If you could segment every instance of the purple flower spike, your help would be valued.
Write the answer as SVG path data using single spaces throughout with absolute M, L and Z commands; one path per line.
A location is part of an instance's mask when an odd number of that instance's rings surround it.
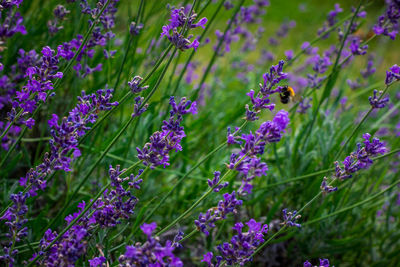
M 143 161 L 143 164 L 152 168 L 162 165 L 165 166 L 169 165 L 169 152 L 173 150 L 178 151 L 183 150 L 180 144 L 185 135 L 184 128 L 180 125 L 183 120 L 183 115 L 190 113 L 195 114 L 197 113 L 196 102 L 192 102 L 183 97 L 179 103 L 175 103 L 174 97 L 170 97 L 170 104 L 172 108 L 170 112 L 170 117 L 168 121 L 163 121 L 162 131 L 155 132 L 150 138 L 150 142 L 145 144 L 142 149 L 136 148 L 138 155 L 138 159 Z
M 327 192 L 325 193 L 330 193 L 336 191 L 337 191 L 337 189 L 339 188 L 328 185 L 328 181 L 327 177 L 324 177 L 323 181 L 322 182 L 320 187 L 322 191 Z
M 219 184 L 220 180 L 220 174 L 222 174 L 218 171 L 214 172 L 214 177 L 211 181 L 209 178 L 207 182 L 210 188 L 214 188 L 213 189 L 214 192 L 218 192 L 223 188 L 227 187 L 229 183 L 227 182 L 226 182 Z
M 390 39 L 394 40 L 399 31 L 400 25 L 400 6 L 398 0 L 388 0 L 384 2 L 386 2 L 387 8 L 384 14 L 379 17 L 378 20 L 377 24 L 374 25 L 373 29 L 375 33 L 375 34 L 388 36 Z
M 287 209 L 283 209 L 282 211 L 283 215 L 283 220 L 282 224 L 291 227 L 296 227 L 300 228 L 301 226 L 301 224 L 295 222 L 301 217 L 301 215 L 297 215 L 296 216 L 297 212 L 296 210 L 292 212 L 288 212 Z
M 214 256 L 212 252 L 207 252 L 203 257 L 202 263 L 203 262 L 207 263 L 209 267 L 219 267 L 223 259 L 227 265 L 238 265 L 242 266 L 246 263 L 252 260 L 251 256 L 260 244 L 261 245 L 264 241 L 263 237 L 268 231 L 268 224 L 261 225 L 263 224 L 257 222 L 253 219 L 251 219 L 245 224 L 249 227 L 247 232 L 243 232 L 244 225 L 240 222 L 235 224 L 235 225 L 232 229 L 238 233 L 232 237 L 230 243 L 226 242 L 217 246 L 217 248 L 221 256 L 216 256 L 214 261 Z
M 385 84 L 388 85 L 395 81 L 399 81 L 400 79 L 400 67 L 396 64 L 392 66 L 389 71 L 386 71 L 386 77 Z
M 357 151 L 350 154 L 350 156 L 347 156 L 343 162 L 344 167 L 343 169 L 340 167 L 338 162 L 335 162 L 336 170 L 334 176 L 338 179 L 342 180 L 347 179 L 352 177 L 352 175 L 361 169 L 367 169 L 371 166 L 373 162 L 371 158 L 378 155 L 386 153 L 387 149 L 385 143 L 381 142 L 378 138 L 373 138 L 371 142 L 371 135 L 367 133 L 363 135 L 364 142 L 363 140 L 363 147 L 361 143 L 357 143 Z
M 144 90 L 148 89 L 149 86 L 141 86 L 141 82 L 143 79 L 143 78 L 139 76 L 135 76 L 132 80 L 128 82 L 128 84 L 133 94 L 137 94 Z
M 183 7 L 179 9 L 171 9 L 171 15 L 170 24 L 162 26 L 162 31 L 161 36 L 167 37 L 169 41 L 173 44 L 179 49 L 183 51 L 192 48 L 196 51 L 199 45 L 199 42 L 196 37 L 192 42 L 193 35 L 190 35 L 186 38 L 180 33 L 186 22 L 189 29 L 200 27 L 204 29 L 207 22 L 207 18 L 202 18 L 196 23 L 194 23 L 197 17 L 196 13 L 192 14 L 189 18 L 185 13 L 185 9 Z
M 389 101 L 389 97 L 388 96 L 382 97 L 382 91 L 379 92 L 379 95 L 377 95 L 378 91 L 374 89 L 373 96 L 370 96 L 369 99 L 370 104 L 372 107 L 377 109 L 384 108 Z
M 319 265 L 317 265 L 315 266 L 322 267 L 328 267 L 330 266 L 329 261 L 328 259 L 319 259 Z M 306 267 L 313 267 L 313 266 L 309 261 L 305 261 L 307 262 L 304 262 L 303 266 Z
M 363 55 L 367 53 L 368 45 L 360 46 L 361 40 L 358 38 L 354 38 L 351 42 L 351 43 L 349 47 L 350 50 L 353 55 Z
M 144 224 L 140 227 L 147 237 L 147 240 L 143 243 L 136 243 L 135 245 L 127 246 L 125 254 L 121 255 L 119 258 L 119 262 L 121 266 L 161 266 L 182 267 L 183 265 L 182 261 L 172 253 L 175 249 L 172 241 L 168 240 L 162 245 L 157 237 L 152 236 L 153 232 L 157 226 L 155 222 L 149 224 Z
M 223 195 L 224 200 L 220 200 L 217 207 L 210 208 L 205 214 L 201 213 L 199 214 L 198 219 L 194 221 L 195 224 L 198 230 L 202 232 L 207 236 L 209 235 L 209 230 L 215 227 L 215 223 L 226 218 L 227 214 L 232 213 L 237 214 L 236 206 L 242 205 L 242 200 L 237 200 L 235 190 L 230 194 L 227 193 Z

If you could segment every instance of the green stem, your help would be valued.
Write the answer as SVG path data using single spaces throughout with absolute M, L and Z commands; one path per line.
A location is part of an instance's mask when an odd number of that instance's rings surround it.
M 224 147 L 227 143 L 226 141 L 225 141 L 205 156 L 198 161 L 187 173 L 180 178 L 179 178 L 177 182 L 173 187 L 159 202 L 148 214 L 143 220 L 143 222 L 144 222 L 148 221 L 155 212 L 156 211 L 161 207 L 161 205 L 165 203 L 167 198 L 169 197 L 180 184 L 202 164 L 207 160 L 213 155 Z M 239 133 L 246 125 L 249 122 L 247 121 L 246 120 L 234 134 L 235 135 Z M 130 237 L 137 232 L 135 230 L 130 236 Z
M 339 214 L 357 207 L 365 204 L 371 201 L 380 196 L 386 192 L 390 190 L 398 184 L 400 183 L 400 180 L 397 180 L 397 181 L 393 183 L 388 187 L 382 191 L 364 200 L 344 208 L 336 211 L 329 214 L 307 222 L 306 222 L 301 225 L 307 225 L 312 224 L 331 217 Z
M 244 160 L 247 155 L 246 153 L 235 165 L 233 169 L 229 169 L 221 178 L 219 182 L 217 184 L 210 188 L 198 199 L 186 210 L 172 222 L 162 229 L 155 235 L 158 236 L 165 232 L 175 225 L 185 217 L 205 199 L 213 192 L 214 188 L 215 188 L 224 181 L 233 170 L 239 164 Z
M 230 20 L 229 23 L 226 28 L 223 35 L 220 39 L 211 59 L 210 60 L 200 82 L 198 87 L 194 92 L 190 98 L 194 100 L 198 98 L 197 97 L 214 63 L 217 57 L 226 35 L 228 31 L 233 23 L 234 19 L 239 11 L 245 0 L 241 0 L 239 4 L 237 6 L 234 12 L 234 14 Z
M 364 115 L 362 119 L 353 130 L 349 137 L 348 137 L 343 145 L 335 156 L 334 158 L 339 158 L 341 154 L 355 134 L 357 133 L 361 126 L 367 118 L 374 108 L 372 105 L 368 112 Z M 392 84 L 390 84 L 386 86 L 382 94 L 379 98 L 378 101 L 381 100 L 390 86 Z

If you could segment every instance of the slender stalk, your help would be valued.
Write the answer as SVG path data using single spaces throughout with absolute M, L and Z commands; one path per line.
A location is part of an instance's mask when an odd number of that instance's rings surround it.
M 176 82 L 175 87 L 173 91 L 172 95 L 175 95 L 177 91 L 185 73 L 189 64 L 191 61 L 195 53 L 194 49 L 189 56 Z M 203 39 L 207 31 L 208 31 L 216 17 L 223 5 L 225 1 L 226 0 L 221 0 L 216 10 L 208 22 L 198 41 L 201 42 Z M 212 1 L 209 1 L 206 6 L 211 2 Z M 199 17 L 200 15 L 201 11 L 200 13 L 199 11 Z
M 62 230 L 50 244 L 45 247 L 42 251 L 42 252 L 46 252 L 73 226 L 77 223 L 78 220 L 84 216 L 89 209 L 93 206 L 97 199 L 101 197 L 101 196 L 108 188 L 111 184 L 111 182 L 108 182 L 93 199 L 85 208 L 75 219 L 71 221 L 71 223 Z M 27 266 L 32 266 L 36 261 L 42 257 L 44 253 L 43 254 L 39 254 L 31 260 Z M 128 169 L 123 172 L 119 175 L 121 176 L 125 175 L 129 173 Z M 147 166 L 146 168 L 143 172 L 142 175 L 149 169 Z
M 173 221 L 165 227 L 159 231 L 156 235 L 158 236 L 165 232 L 175 225 L 184 218 L 205 199 L 212 193 L 215 187 L 216 187 L 224 181 L 233 170 L 234 168 L 233 169 L 229 169 L 221 178 L 219 182 L 217 184 L 210 188 L 198 199 L 186 210 Z M 246 153 L 235 165 L 235 168 L 247 155 Z
M 197 99 L 198 94 L 202 87 L 217 57 L 224 40 L 227 33 L 230 29 L 232 24 L 233 24 L 234 19 L 240 10 L 240 9 L 244 2 L 244 0 L 241 0 L 237 6 L 234 12 L 234 14 L 230 20 L 228 25 L 227 26 L 221 39 L 220 39 L 211 59 L 210 60 L 200 82 L 198 87 L 194 92 L 190 98 L 191 99 Z
M 119 104 L 118 106 L 113 106 L 113 108 L 108 111 L 99 119 L 96 122 L 80 140 L 79 143 L 80 145 L 105 119 L 106 119 L 124 103 L 132 96 L 131 92 L 127 92 L 119 101 L 118 100 Z M 173 46 L 171 43 L 158 60 L 152 69 L 146 76 L 139 85 L 140 86 L 144 85 L 154 73 L 158 68 L 162 62 L 166 57 Z
M 198 161 L 187 173 L 180 178 L 178 180 L 171 190 L 162 198 L 159 202 L 148 214 L 143 220 L 143 222 L 144 222 L 148 221 L 155 212 L 156 211 L 161 207 L 161 205 L 165 203 L 167 198 L 173 193 L 176 188 L 202 164 L 207 160 L 213 155 L 224 147 L 227 143 L 226 141 L 225 141 L 205 156 Z M 245 121 L 240 127 L 234 134 L 235 135 L 237 134 L 247 125 L 248 121 Z M 137 232 L 135 230 L 130 236 L 130 237 Z
M 340 70 L 338 65 L 342 52 L 343 49 L 348 36 L 350 33 L 351 28 L 364 0 L 360 0 L 359 4 L 351 19 L 348 27 L 345 33 L 342 41 L 331 72 L 327 79 L 327 83 L 326 84 L 323 92 L 316 108 L 314 111 L 312 119 L 310 124 L 307 128 L 309 133 L 305 135 L 305 140 L 303 141 L 304 147 L 308 142 L 308 138 L 310 135 L 315 122 L 318 115 L 318 112 L 322 104 L 329 94 L 331 90 L 332 89 Z
M 339 157 L 350 141 L 353 137 L 358 131 L 371 112 L 372 112 L 374 108 L 372 105 L 368 112 L 364 115 L 362 119 L 353 130 L 349 137 L 348 137 L 343 145 L 340 149 L 335 156 L 335 158 L 339 158 Z M 379 98 L 378 100 L 381 100 L 384 96 L 391 84 L 390 84 L 386 86 L 382 94 Z
M 79 191 L 89 178 L 92 173 L 97 167 L 101 161 L 126 130 L 130 125 L 137 117 L 131 116 L 129 120 L 125 124 L 118 132 L 113 138 L 106 148 L 99 157 L 76 188 L 60 212 L 57 214 L 55 219 L 51 222 L 47 228 L 51 227 L 56 221 L 63 213 L 68 207 Z M 155 85 L 151 91 L 145 99 L 139 109 L 140 109 L 147 103 L 150 98 L 155 92 L 159 86 L 173 58 L 173 57 L 177 50 L 177 48 L 175 48 L 163 70 L 158 79 Z
M 312 224 L 339 214 L 357 207 L 365 204 L 377 198 L 385 193 L 390 190 L 398 184 L 400 183 L 400 180 L 397 180 L 388 187 L 380 192 L 362 201 L 358 202 L 354 204 L 339 210 L 333 212 L 324 216 L 320 217 L 316 219 L 311 220 L 304 223 L 301 225 L 307 225 Z
M 128 29 L 129 38 L 128 42 L 123 58 L 122 62 L 119 69 L 115 83 L 113 89 L 116 91 L 119 84 L 121 75 L 128 56 L 129 51 L 134 39 L 134 34 L 130 34 L 129 30 Z M 144 6 L 144 0 L 141 0 L 140 3 L 139 7 L 135 26 L 133 31 L 135 31 L 137 27 L 141 22 L 140 20 L 142 16 L 141 16 L 144 11 L 143 12 Z M 132 57 L 134 58 L 136 50 L 136 45 L 135 45 L 133 50 L 133 54 L 134 53 Z M 136 39 L 135 40 L 135 44 L 137 44 L 137 39 L 139 38 L 140 34 L 140 32 Z

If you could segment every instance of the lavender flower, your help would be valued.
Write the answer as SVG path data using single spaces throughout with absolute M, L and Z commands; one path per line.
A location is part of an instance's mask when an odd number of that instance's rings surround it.
M 322 182 L 320 187 L 321 189 L 322 190 L 327 193 L 331 193 L 332 192 L 337 191 L 338 188 L 336 187 L 334 187 L 328 184 L 328 178 L 326 177 L 325 176 Z
M 319 265 L 314 265 L 317 267 L 328 267 L 330 266 L 329 261 L 328 259 L 320 259 L 319 261 Z M 309 261 L 305 261 L 307 262 L 304 262 L 303 266 L 306 267 L 313 267 L 313 266 Z
M 357 151 L 350 154 L 350 156 L 347 156 L 343 162 L 344 167 L 342 168 L 340 167 L 338 162 L 335 162 L 336 169 L 334 177 L 341 180 L 351 178 L 353 174 L 361 169 L 367 169 L 371 166 L 373 162 L 371 158 L 380 154 L 384 154 L 387 150 L 385 143 L 381 142 L 378 138 L 373 138 L 371 143 L 371 135 L 367 133 L 363 135 L 364 142 L 363 140 L 364 147 L 361 143 L 357 143 Z
M 186 21 L 189 29 L 200 27 L 204 29 L 207 22 L 207 18 L 202 18 L 196 23 L 193 22 L 197 19 L 197 14 L 193 14 L 189 17 L 185 14 L 183 6 L 181 9 L 171 9 L 171 16 L 170 23 L 162 27 L 162 31 L 161 36 L 166 36 L 170 42 L 176 46 L 179 49 L 183 51 L 193 47 L 196 51 L 198 49 L 199 43 L 197 39 L 190 41 L 193 37 L 193 35 L 189 35 L 186 39 L 181 31 Z
M 16 97 L 13 102 L 13 109 L 17 108 L 17 107 L 21 108 L 24 112 L 31 113 L 35 110 L 39 102 L 45 102 L 49 94 L 54 88 L 53 84 L 53 80 L 57 78 L 59 79 L 63 77 L 63 73 L 58 72 L 59 55 L 54 53 L 56 52 L 47 46 L 42 49 L 42 56 L 40 60 L 38 65 L 30 67 L 26 70 L 26 76 L 29 77 L 28 81 L 24 87 L 22 87 L 21 91 L 16 91 Z M 28 118 L 22 123 L 27 124 Z
M 218 171 L 214 172 L 214 177 L 211 181 L 209 178 L 207 182 L 210 188 L 214 188 L 213 189 L 214 192 L 218 192 L 223 188 L 227 187 L 229 183 L 227 182 L 221 183 L 220 185 L 220 174 L 222 174 Z
M 326 76 L 324 76 L 320 77 L 320 74 L 324 74 L 328 69 L 328 67 L 333 64 L 332 63 L 330 59 L 327 55 L 319 56 L 321 55 L 316 54 L 315 56 L 311 57 L 308 61 L 309 64 L 313 64 L 313 68 L 314 74 L 309 74 L 307 75 L 309 86 L 310 88 L 314 88 L 318 89 L 323 84 L 321 83 L 325 80 Z
M 300 114 L 305 114 L 310 107 L 312 106 L 311 103 L 312 99 L 311 97 L 309 98 L 303 98 L 299 103 L 299 109 L 298 107 L 297 112 L 302 113 Z
M 100 267 L 104 265 L 102 264 L 106 262 L 106 258 L 103 256 L 99 256 L 101 257 L 96 257 L 90 260 L 88 260 L 89 264 L 90 267 L 96 267 L 100 266 Z
M 246 52 L 244 51 L 254 50 L 258 37 L 254 36 L 251 31 L 247 29 L 247 25 L 261 23 L 261 18 L 265 13 L 265 7 L 269 6 L 269 2 L 264 0 L 259 1 L 254 1 L 254 4 L 246 7 L 242 6 L 240 9 L 240 11 L 233 20 L 231 29 L 227 30 L 225 34 L 218 30 L 215 31 L 218 40 L 216 45 L 213 46 L 215 51 L 218 47 L 217 43 L 222 42 L 220 48 L 219 46 L 219 51 L 216 51 L 219 56 L 223 56 L 225 53 L 230 52 L 230 47 L 233 42 L 237 42 L 242 36 L 245 41 L 240 51 Z M 257 32 L 261 35 L 262 31 Z
M 343 10 L 340 6 L 339 4 L 335 4 L 334 9 L 329 12 L 327 16 L 327 20 L 324 25 L 323 27 L 318 30 L 318 36 L 323 35 L 323 38 L 328 38 L 330 34 L 325 32 L 329 29 L 328 28 L 333 26 L 337 23 L 338 19 L 337 18 L 338 14 L 343 12 Z
M 0 260 L 9 264 L 9 266 L 13 266 L 15 260 L 14 258 L 18 251 L 18 250 L 14 248 L 16 243 L 28 235 L 28 231 L 27 227 L 22 226 L 28 221 L 24 217 L 28 210 L 26 203 L 26 199 L 30 196 L 28 193 L 19 192 L 18 194 L 11 194 L 10 198 L 13 202 L 12 206 L 8 209 L 0 219 L 1 220 L 6 220 L 5 224 L 9 227 L 9 232 L 5 234 L 9 241 L 7 245 L 3 247 L 4 255 L 0 256 Z
M 207 236 L 209 235 L 209 228 L 214 228 L 216 222 L 222 220 L 226 219 L 227 214 L 232 213 L 237 214 L 236 206 L 242 205 L 242 200 L 237 200 L 235 190 L 231 194 L 225 193 L 223 196 L 224 200 L 220 200 L 218 203 L 218 207 L 214 207 L 209 209 L 205 214 L 201 213 L 199 214 L 198 219 L 194 221 L 195 224 L 198 230 L 202 232 Z
M 368 78 L 370 76 L 376 72 L 376 68 L 373 67 L 374 62 L 373 61 L 373 57 L 369 57 L 366 69 L 360 71 L 361 74 L 364 79 Z
M 147 238 L 146 242 L 142 243 L 136 243 L 135 245 L 127 246 L 125 254 L 121 255 L 119 258 L 119 266 L 171 266 L 180 267 L 184 265 L 181 260 L 173 254 L 175 248 L 170 240 L 166 240 L 165 245 L 162 245 L 157 237 L 153 237 L 152 235 L 157 226 L 155 222 L 154 222 L 150 224 L 144 224 L 140 227 L 143 232 Z
M 286 225 L 289 227 L 296 227 L 300 228 L 301 226 L 301 224 L 295 222 L 301 217 L 301 215 L 297 215 L 296 216 L 297 212 L 296 210 L 292 212 L 288 212 L 287 209 L 283 209 L 282 211 L 283 215 L 283 222 L 280 224 Z
M 360 46 L 361 41 L 360 38 L 353 38 L 349 47 L 350 50 L 353 55 L 363 55 L 367 53 L 368 45 L 366 45 Z
M 17 0 L 7 1 L 3 0 L 0 4 L 2 13 L 0 27 L 0 44 L 1 46 L 5 43 L 6 39 L 11 37 L 17 33 L 20 33 L 24 35 L 27 34 L 26 28 L 23 24 L 23 18 L 19 12 L 13 10 L 13 7 L 19 8 L 20 4 L 21 4 L 22 0 Z M 1 47 L 1 50 L 5 48 Z
M 400 16 L 400 5 L 398 1 L 396 0 L 387 0 L 386 2 L 387 8 L 384 14 L 379 17 L 376 25 L 374 25 L 373 29 L 376 35 L 384 35 L 390 37 L 393 41 L 398 33 L 400 26 L 399 22 Z
M 382 95 L 384 93 L 381 91 L 379 92 L 379 96 L 377 95 L 378 91 L 376 90 L 373 91 L 373 96 L 371 96 L 370 95 L 369 100 L 371 107 L 372 107 L 376 109 L 384 108 L 389 101 L 389 97 L 387 96 L 383 97 Z
M 44 255 L 40 261 L 40 265 L 52 266 L 56 266 L 64 264 L 73 266 L 78 259 L 86 252 L 88 243 L 86 239 L 92 235 L 93 231 L 96 227 L 105 228 L 109 228 L 121 223 L 121 220 L 128 219 L 133 213 L 138 199 L 132 195 L 131 189 L 140 189 L 142 171 L 139 171 L 138 175 L 131 174 L 129 177 L 121 178 L 120 175 L 127 170 L 121 170 L 117 165 L 115 169 L 110 165 L 109 173 L 112 190 L 106 190 L 101 198 L 94 200 L 93 206 L 56 242 L 44 253 L 44 249 L 57 237 L 57 233 L 48 229 L 40 242 L 40 248 L 39 255 Z M 68 225 L 81 214 L 85 208 L 85 202 L 81 202 L 78 206 L 79 211 L 69 215 L 65 219 Z M 93 264 L 99 262 L 94 260 Z M 128 187 L 124 188 L 125 183 Z M 32 256 L 35 257 L 37 253 Z
M 132 21 L 129 28 L 129 32 L 130 34 L 135 36 L 139 35 L 140 31 L 143 29 L 143 25 L 141 22 L 138 26 L 136 22 Z
M 81 97 L 78 97 L 78 104 L 69 114 L 68 118 L 64 117 L 60 125 L 58 123 L 58 116 L 54 114 L 49 121 L 49 125 L 51 129 L 51 134 L 53 138 L 49 141 L 50 145 L 50 153 L 45 153 L 43 162 L 34 168 L 30 169 L 26 175 L 19 180 L 20 185 L 28 189 L 29 194 L 23 195 L 24 198 L 36 196 L 38 190 L 44 190 L 46 187 L 46 179 L 47 175 L 57 170 L 61 169 L 69 172 L 72 160 L 80 156 L 80 151 L 78 148 L 78 138 L 82 136 L 90 127 L 87 125 L 95 122 L 100 111 L 109 109 L 119 103 L 110 101 L 112 97 L 111 93 L 112 89 L 107 90 L 98 90 L 96 94 L 86 95 L 83 91 Z M 7 218 L 13 221 L 10 223 L 18 223 L 18 230 L 24 229 L 22 227 L 25 222 L 20 219 L 17 214 L 24 215 L 20 211 L 15 208 L 11 207 L 6 211 Z M 20 191 L 19 195 L 24 194 Z M 72 159 L 70 155 L 72 153 Z
M 168 121 L 163 121 L 162 131 L 155 132 L 150 138 L 150 142 L 145 144 L 142 149 L 136 148 L 138 155 L 138 159 L 143 161 L 143 164 L 152 168 L 162 165 L 165 166 L 169 165 L 169 152 L 173 150 L 178 151 L 182 150 L 180 143 L 185 136 L 184 128 L 180 125 L 183 119 L 183 115 L 190 113 L 195 114 L 197 113 L 196 102 L 187 101 L 186 98 L 182 98 L 180 102 L 177 104 L 171 95 L 170 104 L 172 108 L 170 112 L 170 117 Z
M 70 12 L 70 11 L 66 9 L 63 5 L 57 5 L 54 9 L 53 11 L 54 15 L 55 16 L 53 20 L 49 20 L 48 22 L 48 26 L 50 34 L 54 34 L 63 29 L 64 27 L 61 25 L 59 25 L 65 18 Z
M 115 35 L 112 31 L 115 25 L 115 14 L 117 11 L 116 5 L 119 0 L 111 0 L 111 1 L 100 16 L 99 19 L 100 23 L 94 29 L 87 43 L 83 48 L 76 59 L 76 63 L 73 67 L 79 77 L 84 77 L 96 71 L 100 71 L 102 68 L 102 64 L 92 67 L 85 63 L 83 64 L 88 58 L 92 58 L 95 52 L 94 48 L 98 46 L 104 47 L 109 40 L 113 39 Z M 68 61 L 72 59 L 75 53 L 79 49 L 84 39 L 82 35 L 78 34 L 75 38 L 58 46 L 58 54 Z M 106 0 L 99 0 L 93 9 L 86 0 L 81 3 L 82 13 L 90 15 L 92 18 L 96 17 L 107 2 Z M 95 22 L 89 20 L 90 25 Z M 103 53 L 107 55 L 110 53 Z
M 250 219 L 246 224 L 248 227 L 248 232 L 243 232 L 244 225 L 240 222 L 235 224 L 235 225 L 232 229 L 238 233 L 232 237 L 230 243 L 226 242 L 222 244 L 217 246 L 217 248 L 221 256 L 216 256 L 213 262 L 213 253 L 209 252 L 204 255 L 202 262 L 206 263 L 211 267 L 216 267 L 220 266 L 222 260 L 226 261 L 226 265 L 232 265 L 236 264 L 243 265 L 248 262 L 253 260 L 251 256 L 259 245 L 264 242 L 263 236 L 268 232 L 268 225 L 266 224 L 257 223 L 254 219 Z
M 388 85 L 395 81 L 399 81 L 400 79 L 400 67 L 396 64 L 392 66 L 389 71 L 386 71 L 386 75 L 385 84 Z
M 141 82 L 143 79 L 143 78 L 139 76 L 134 76 L 131 81 L 128 82 L 128 84 L 133 94 L 137 94 L 144 90 L 148 89 L 149 86 L 141 86 Z

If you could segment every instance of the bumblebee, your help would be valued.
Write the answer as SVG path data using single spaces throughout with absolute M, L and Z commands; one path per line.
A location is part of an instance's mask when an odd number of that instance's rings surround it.
M 288 86 L 285 86 L 281 89 L 280 96 L 281 103 L 285 104 L 289 103 L 289 101 L 295 97 L 295 93 L 293 89 L 292 88 Z

